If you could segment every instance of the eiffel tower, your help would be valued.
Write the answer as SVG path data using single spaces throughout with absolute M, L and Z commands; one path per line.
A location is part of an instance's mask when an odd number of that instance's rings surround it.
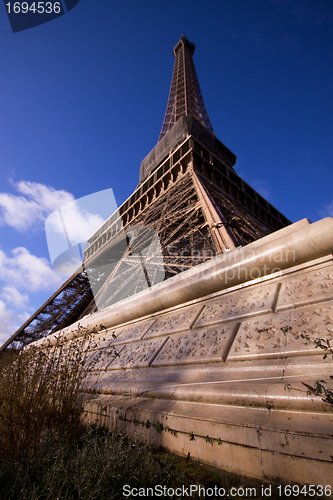
M 154 284 L 157 276 L 167 279 L 214 257 L 251 242 L 290 224 L 289 220 L 243 180 L 235 171 L 236 156 L 216 137 L 205 106 L 193 61 L 195 47 L 183 34 L 173 50 L 175 60 L 166 112 L 157 145 L 141 163 L 139 184 L 134 192 L 89 239 L 90 244 L 84 253 L 84 263 L 1 348 L 0 352 L 9 349 L 20 349 L 25 345 L 71 324 L 86 315 L 95 312 L 99 308 L 107 307 Z M 141 250 L 152 237 L 152 232 L 158 235 L 159 245 L 145 257 L 143 266 Z M 94 279 L 98 286 L 93 295 L 91 284 Z M 136 235 L 130 238 L 129 233 Z

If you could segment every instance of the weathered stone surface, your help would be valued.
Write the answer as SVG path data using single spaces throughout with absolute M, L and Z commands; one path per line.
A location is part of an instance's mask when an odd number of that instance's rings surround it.
M 293 276 L 283 281 L 277 304 L 277 310 L 287 309 L 285 308 L 300 306 L 299 305 L 333 299 L 333 266 L 331 262 L 329 265 L 313 270 L 300 272 Z
M 113 341 L 114 344 L 129 342 L 137 341 L 142 339 L 150 327 L 155 323 L 156 319 L 148 319 L 150 320 L 143 321 L 126 326 L 122 329 Z
M 235 252 L 238 269 L 251 270 L 254 260 L 264 266 L 281 253 L 281 247 L 289 252 L 295 249 L 295 261 L 272 275 L 269 271 L 257 279 L 239 281 L 238 275 L 231 284 L 222 277 L 229 276 L 230 259 L 219 257 L 139 295 L 136 303 L 133 297 L 85 319 L 84 332 L 89 330 L 96 342 L 94 355 L 98 356 L 96 370 L 90 377 L 97 381 L 100 392 L 89 404 L 89 419 L 110 427 L 133 434 L 175 453 L 192 456 L 216 466 L 255 477 L 287 484 L 319 484 L 333 473 L 331 442 L 333 421 L 333 407 L 309 390 L 320 380 L 325 380 L 332 391 L 333 357 L 329 356 L 323 361 L 324 352 L 315 345 L 316 338 L 333 341 L 333 307 L 332 220 L 284 230 Z M 65 329 L 62 337 L 64 341 L 75 342 L 80 340 Z M 136 424 L 149 420 L 151 428 Z M 100 407 L 107 408 L 101 415 Z
M 171 336 L 168 341 L 153 362 L 153 366 L 162 365 L 186 363 L 207 363 L 225 360 L 229 349 L 239 324 L 234 323 L 222 326 L 197 330 Z
M 106 329 L 94 335 L 94 342 L 96 347 L 103 349 L 110 346 L 110 345 L 136 341 L 141 340 L 149 328 L 155 321 L 155 319 L 149 319 L 145 321 L 141 321 L 137 322 L 117 328 Z
M 333 301 L 329 301 L 321 304 L 301 307 L 296 310 L 286 311 L 279 314 L 269 315 L 243 322 L 236 336 L 228 357 L 229 360 L 249 357 L 272 356 L 279 356 L 295 354 L 318 354 L 318 350 L 314 341 L 318 337 L 331 340 L 333 339 Z M 300 337 L 302 334 L 309 337 L 309 339 Z
M 184 308 L 175 312 L 167 313 L 157 318 L 156 322 L 154 324 L 149 330 L 145 336 L 145 338 L 150 338 L 150 337 L 163 335 L 171 333 L 176 333 L 184 331 L 189 330 L 200 312 L 203 306 L 197 305 L 198 306 Z
M 97 348 L 97 346 L 101 349 L 103 349 L 111 345 L 114 341 L 120 334 L 121 333 L 123 328 L 111 328 L 113 329 L 104 330 L 101 332 L 97 334 L 95 334 L 94 339 L 96 346 Z
M 162 339 L 158 339 L 143 341 L 139 343 L 134 343 L 126 344 L 122 350 L 120 355 L 118 355 L 108 368 L 112 370 L 116 369 L 129 368 L 134 368 L 149 367 L 151 363 L 164 345 L 168 338 L 168 337 Z
M 196 323 L 195 326 L 207 325 L 219 322 L 224 322 L 230 320 L 257 315 L 259 313 L 272 312 L 278 291 L 278 283 L 273 284 L 260 284 L 239 290 L 229 294 L 222 295 L 217 299 L 208 302 Z
M 94 361 L 93 366 L 94 371 L 107 371 L 109 365 L 120 355 L 123 347 L 119 349 L 108 347 L 110 348 L 100 349 L 92 353 Z

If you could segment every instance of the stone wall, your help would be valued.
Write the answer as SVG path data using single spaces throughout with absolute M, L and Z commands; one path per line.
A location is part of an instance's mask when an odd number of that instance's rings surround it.
M 64 341 L 74 341 L 80 331 L 93 331 L 99 360 L 92 375 L 97 381 L 100 394 L 92 396 L 87 406 L 87 420 L 140 437 L 155 446 L 202 461 L 233 472 L 271 481 L 304 484 L 323 484 L 333 477 L 333 455 L 332 451 L 333 407 L 317 396 L 307 393 L 317 380 L 329 381 L 333 371 L 332 355 L 323 360 L 324 352 L 314 344 L 316 338 L 333 340 L 333 219 L 325 219 L 314 224 L 304 220 L 225 256 L 219 257 L 124 301 L 82 320 L 79 331 L 75 326 L 60 333 Z M 38 342 L 52 344 L 55 340 L 51 337 Z

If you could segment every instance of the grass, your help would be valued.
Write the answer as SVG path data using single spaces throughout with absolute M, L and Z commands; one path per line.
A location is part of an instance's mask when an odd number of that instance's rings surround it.
M 171 462 L 163 459 L 163 470 L 154 459 L 152 451 L 148 446 L 129 440 L 124 437 L 103 430 L 93 429 L 88 429 L 81 436 L 71 440 L 63 439 L 54 442 L 40 452 L 30 456 L 29 461 L 20 461 L 4 464 L 0 467 L 0 490 L 1 498 L 29 500 L 56 500 L 70 500 L 74 499 L 91 500 L 97 499 L 104 500 L 123 498 L 123 486 L 130 482 L 131 487 L 152 486 L 160 483 L 164 484 L 172 482 L 173 473 L 171 469 Z
M 46 348 L 29 347 L 7 359 L 3 358 L 0 364 L 0 497 L 8 500 L 75 499 L 98 499 L 123 498 L 122 489 L 124 482 L 131 480 L 133 486 L 141 484 L 154 486 L 158 481 L 171 481 L 171 467 L 169 461 L 155 461 L 150 447 L 104 430 L 86 428 L 82 423 L 84 408 L 84 394 L 90 386 L 89 371 L 98 360 L 96 352 L 92 355 L 93 337 L 86 337 L 81 340 Z
M 91 350 L 94 346 L 93 337 L 85 337 L 78 341 L 41 349 L 31 346 L 21 352 L 0 360 L 0 498 L 8 500 L 105 500 L 129 498 L 124 496 L 123 488 L 127 483 L 132 488 L 153 488 L 158 485 L 174 488 L 198 484 L 206 488 L 222 487 L 228 492 L 230 488 L 255 487 L 257 494 L 250 497 L 257 499 L 266 498 L 261 496 L 261 483 L 193 462 L 189 457 L 185 459 L 154 451 L 149 446 L 105 430 L 92 427 L 88 428 L 82 424 L 84 409 L 84 392 L 91 387 L 89 371 L 98 360 L 98 355 L 92 355 Z M 236 499 L 245 497 L 243 493 L 231 495 Z M 269 498 L 279 498 L 277 494 Z M 208 496 L 213 500 L 216 496 Z
M 154 452 L 149 446 L 103 429 L 89 428 L 73 440 L 62 439 L 49 445 L 40 452 L 30 456 L 29 461 L 18 461 L 0 464 L 0 497 L 9 500 L 101 500 L 124 499 L 123 490 L 124 485 L 128 485 L 132 488 L 154 488 L 157 484 L 171 488 L 188 487 L 198 484 L 205 488 L 223 487 L 228 493 L 232 487 L 240 489 L 240 495 L 233 494 L 232 498 L 239 499 L 245 497 L 242 491 L 248 488 L 256 488 L 257 494 L 250 497 L 255 499 L 268 498 L 261 496 L 261 487 L 263 483 L 220 471 L 193 461 L 160 452 Z M 272 494 L 269 498 L 278 499 L 278 495 Z M 164 496 L 175 500 L 178 496 Z M 197 494 L 190 498 L 200 498 Z M 218 497 L 208 496 L 213 500 Z

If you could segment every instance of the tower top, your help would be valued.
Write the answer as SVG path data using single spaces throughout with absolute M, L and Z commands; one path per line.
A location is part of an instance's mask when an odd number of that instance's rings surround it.
M 214 133 L 203 99 L 196 72 L 192 57 L 194 55 L 195 45 L 189 41 L 183 34 L 173 50 L 173 54 L 175 58 L 174 68 L 172 78 L 167 107 L 159 139 L 159 142 L 164 136 L 182 116 L 193 116 L 207 128 L 210 132 Z
M 187 46 L 185 47 L 191 52 L 191 56 L 193 56 L 195 51 L 195 44 L 190 42 L 189 41 L 185 36 L 183 33 L 180 39 L 175 46 L 173 50 L 173 54 L 176 59 L 177 50 L 178 52 L 179 48 L 181 48 L 183 44 Z

